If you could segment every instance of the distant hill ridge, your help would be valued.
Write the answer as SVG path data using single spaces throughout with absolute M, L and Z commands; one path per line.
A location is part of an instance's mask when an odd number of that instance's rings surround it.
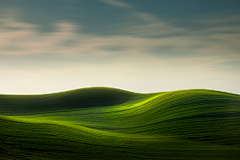
M 131 92 L 118 89 L 111 88 L 97 87 L 87 88 L 79 89 L 63 92 L 49 94 L 39 95 L 0 95 L 0 112 L 2 112 L 14 114 L 14 112 L 17 114 L 23 114 L 48 111 L 53 111 L 65 109 L 73 109 L 93 107 L 108 106 L 120 104 L 130 100 L 135 94 Z
M 198 89 L 173 91 L 166 92 L 150 93 L 138 93 L 114 88 L 102 87 L 92 87 L 90 88 L 85 88 L 56 93 L 39 95 L 0 95 L 0 114 L 4 114 L 11 113 L 8 115 L 14 115 L 14 111 L 17 114 L 30 114 L 39 112 L 43 112 L 70 109 L 87 108 L 92 107 L 111 106 L 129 102 L 134 100 L 138 100 L 145 99 L 152 96 L 165 93 L 165 97 L 167 96 L 172 99 L 172 101 L 189 98 L 192 100 L 195 98 L 200 98 L 201 101 L 205 101 L 210 100 L 203 97 L 207 95 L 212 97 L 208 98 L 218 97 L 218 100 L 222 98 L 226 100 L 226 98 L 239 97 L 239 95 L 223 92 L 211 90 Z M 212 100 L 208 102 L 212 104 Z
M 57 93 L 41 95 L 0 95 L 0 159 L 15 159 L 19 158 L 32 159 L 61 159 L 92 159 L 117 159 L 122 156 L 126 156 L 125 159 L 162 159 L 171 157 L 176 159 L 192 159 L 192 157 L 204 157 L 208 159 L 239 159 L 240 155 L 240 95 L 213 90 L 195 89 L 143 94 L 113 88 L 93 87 Z

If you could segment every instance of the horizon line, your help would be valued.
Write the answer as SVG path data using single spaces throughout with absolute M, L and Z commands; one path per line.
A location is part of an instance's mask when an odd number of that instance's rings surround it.
M 2 93 L 5 95 L 40 95 L 51 94 L 65 92 L 75 90 L 89 88 L 99 88 L 101 87 L 91 86 L 85 86 L 83 87 L 75 88 L 64 90 L 49 92 L 42 93 L 38 92 L 34 93 Z M 135 91 L 131 90 L 118 87 L 110 86 L 105 87 L 107 86 L 103 87 L 100 88 L 112 88 L 128 91 L 138 93 L 150 93 L 167 92 L 174 91 L 183 90 L 194 89 L 198 89 L 196 88 L 191 88 L 175 89 L 171 90 L 155 91 L 151 92 L 143 91 L 145 92 Z M 204 88 L 207 90 L 213 90 L 225 92 L 237 94 L 240 94 L 240 93 L 223 90 L 217 89 L 208 88 Z

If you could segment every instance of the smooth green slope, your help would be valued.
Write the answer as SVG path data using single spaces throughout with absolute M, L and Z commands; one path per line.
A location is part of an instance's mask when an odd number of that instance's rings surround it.
M 168 92 L 154 95 L 142 100 L 138 100 L 135 104 L 130 102 L 115 106 L 94 108 L 77 110 L 66 112 L 59 112 L 21 117 L 14 117 L 20 120 L 31 122 L 41 122 L 54 121 L 57 123 L 66 123 L 104 130 L 107 130 L 115 132 L 134 133 L 153 134 L 172 136 L 180 136 L 184 138 L 209 141 L 210 140 L 216 142 L 214 143 L 240 145 L 239 141 L 240 131 L 239 127 L 240 123 L 240 102 L 239 95 L 221 92 L 205 90 L 185 90 L 181 91 Z
M 5 115 L 0 117 L 0 146 L 2 157 L 20 156 L 21 155 L 26 158 L 34 159 L 33 156 L 42 158 L 65 159 L 77 159 L 80 157 L 88 159 L 94 159 L 98 158 L 107 159 L 120 158 L 153 159 L 175 159 L 238 159 L 240 151 L 240 95 L 216 91 L 206 90 L 188 90 L 165 92 L 150 94 L 142 94 L 107 88 L 88 88 L 83 91 L 79 90 L 40 96 L 35 96 L 35 98 L 41 97 L 44 103 L 54 102 L 55 106 L 48 105 L 47 109 L 38 105 L 31 105 L 37 103 L 28 103 L 28 107 L 20 113 L 14 109 L 18 107 L 13 105 L 9 108 L 6 107 L 7 102 L 0 96 L 0 114 Z M 105 100 L 98 101 L 99 94 L 101 94 L 99 100 L 104 97 Z M 97 100 L 88 103 L 91 98 Z M 30 107 L 37 107 L 36 112 Z M 24 103 L 30 99 L 25 98 Z M 24 109 L 24 104 L 19 106 Z M 14 98 L 9 95 L 9 99 Z M 48 97 L 53 97 L 54 101 Z M 21 104 L 22 99 L 18 99 Z M 3 108 L 1 102 L 4 102 Z
M 40 95 L 0 95 L 0 115 L 27 115 L 43 113 L 50 112 L 54 112 L 62 110 L 73 110 L 81 108 L 85 108 L 106 106 L 119 105 L 117 104 L 127 103 L 130 101 L 135 101 L 155 94 L 141 94 L 123 90 L 113 88 L 97 87 L 90 88 L 86 88 L 63 92 L 50 94 Z
M 159 135 L 123 134 L 119 133 L 115 134 L 103 132 L 92 132 L 79 128 L 62 125 L 51 124 L 41 123 L 43 124 L 29 123 L 24 123 L 10 120 L 12 118 L 0 117 L 0 124 L 1 129 L 0 136 L 0 158 L 13 159 L 11 158 L 22 159 L 234 159 L 238 159 L 240 155 L 239 151 L 240 147 L 213 144 L 181 139 L 175 137 L 157 136 Z
M 126 132 L 137 133 L 142 133 L 168 135 L 176 135 L 184 138 L 188 138 L 209 141 L 213 141 L 217 143 L 240 145 L 240 96 L 238 95 L 220 92 L 204 90 L 188 90 L 186 91 L 178 91 L 166 93 L 152 98 L 150 101 L 147 101 L 139 106 L 133 107 L 130 110 L 126 110 L 114 116 L 115 124 L 119 123 L 123 126 L 128 126 L 120 128 Z

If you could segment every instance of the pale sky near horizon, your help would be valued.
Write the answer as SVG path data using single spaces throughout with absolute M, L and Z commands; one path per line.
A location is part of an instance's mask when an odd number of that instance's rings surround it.
M 56 92 L 88 86 L 97 87 L 104 87 L 111 86 L 139 92 L 151 92 L 189 88 L 194 89 L 214 89 L 240 93 L 240 0 L 204 0 L 198 1 L 182 0 L 55 0 L 39 1 L 35 0 L 0 0 L 0 93 L 27 94 Z

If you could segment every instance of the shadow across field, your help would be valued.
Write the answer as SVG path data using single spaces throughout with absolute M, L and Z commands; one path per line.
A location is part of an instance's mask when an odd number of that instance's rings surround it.
M 235 159 L 239 159 L 240 155 L 240 95 L 208 90 L 199 89 L 145 94 L 136 93 L 112 88 L 95 87 L 51 94 L 41 95 L 0 95 L 0 159 L 114 159 Z

